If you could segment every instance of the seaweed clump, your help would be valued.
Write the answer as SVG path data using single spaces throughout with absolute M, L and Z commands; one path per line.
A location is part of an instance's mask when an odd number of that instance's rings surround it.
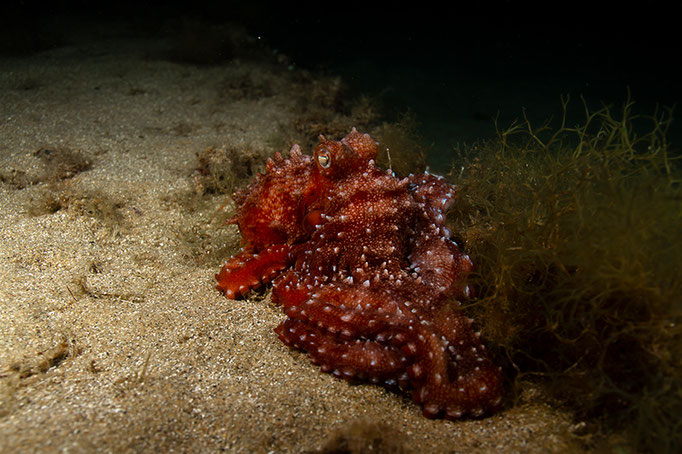
M 44 147 L 32 152 L 28 157 L 29 163 L 23 167 L 13 162 L 9 162 L 0 168 L 0 182 L 5 184 L 12 189 L 21 189 L 44 182 L 52 184 L 71 179 L 80 173 L 91 169 L 93 165 L 91 160 L 80 151 L 75 152 L 69 149 L 61 148 Z
M 528 381 L 542 383 L 552 399 L 572 409 L 578 422 L 594 429 L 583 435 L 586 441 L 608 440 L 600 434 L 627 433 L 630 445 L 620 448 L 669 453 L 682 451 L 682 266 L 682 201 L 680 156 L 675 157 L 666 138 L 673 112 L 665 108 L 648 117 L 634 115 L 629 98 L 620 112 L 608 106 L 592 112 L 585 105 L 585 123 L 574 127 L 566 126 L 567 99 L 562 99 L 564 115 L 558 128 L 550 128 L 550 121 L 536 130 L 527 120 L 498 133 L 498 140 L 476 146 L 474 157 L 463 158 L 451 176 L 459 183 L 459 198 L 450 213 L 455 227 L 477 267 L 471 280 L 478 298 L 471 308 L 482 322 L 486 336 L 504 362 L 517 395 Z
M 198 195 L 213 194 L 229 194 L 238 186 L 249 180 L 257 173 L 259 164 L 262 159 L 261 155 L 256 151 L 249 149 L 242 150 L 224 147 L 220 148 L 211 147 L 197 154 L 198 165 L 192 175 L 195 191 Z

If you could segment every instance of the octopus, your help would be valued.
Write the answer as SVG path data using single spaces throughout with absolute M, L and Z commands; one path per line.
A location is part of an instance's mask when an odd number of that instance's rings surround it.
M 282 307 L 287 317 L 274 331 L 285 345 L 307 352 L 313 363 L 340 378 L 383 385 L 391 389 L 409 392 L 426 417 L 453 419 L 490 415 L 502 406 L 502 371 L 491 362 L 472 321 L 456 307 L 470 295 L 464 278 L 472 269 L 472 260 L 451 240 L 444 215 L 454 201 L 455 188 L 441 177 L 426 173 L 398 179 L 390 170 L 384 171 L 375 164 L 379 146 L 369 135 L 353 130 L 338 142 L 321 136 L 312 156 L 302 154 L 300 146 L 294 144 L 287 159 L 277 153 L 266 162 L 265 172 L 233 196 L 237 210 L 229 222 L 238 225 L 244 243 L 240 252 L 228 260 L 216 276 L 218 289 L 228 298 L 237 299 L 272 281 L 272 300 Z

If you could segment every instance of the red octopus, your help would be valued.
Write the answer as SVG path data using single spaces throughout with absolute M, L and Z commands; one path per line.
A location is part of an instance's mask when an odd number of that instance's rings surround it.
M 267 161 L 265 173 L 234 195 L 236 214 L 229 222 L 239 225 L 244 244 L 242 251 L 227 261 L 217 276 L 218 287 L 228 298 L 237 298 L 273 280 L 273 300 L 283 307 L 288 317 L 274 330 L 285 344 L 305 351 L 322 370 L 346 379 L 367 381 L 412 391 L 413 400 L 422 406 L 424 416 L 456 419 L 465 416 L 478 417 L 496 411 L 501 406 L 502 384 L 500 369 L 489 360 L 470 319 L 453 307 L 451 299 L 464 300 L 469 292 L 463 279 L 473 266 L 469 258 L 451 241 L 445 223 L 445 212 L 453 202 L 455 189 L 442 178 L 427 173 L 400 179 L 374 165 L 379 147 L 370 136 L 353 130 L 339 142 L 321 137 L 312 157 L 302 154 L 298 145 L 294 145 L 287 160 L 278 153 Z

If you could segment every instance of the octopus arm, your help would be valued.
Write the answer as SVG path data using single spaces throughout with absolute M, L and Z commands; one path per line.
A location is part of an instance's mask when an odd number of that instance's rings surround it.
M 444 237 L 435 234 L 420 237 L 415 242 L 409 260 L 413 268 L 419 269 L 423 282 L 434 291 L 444 296 L 454 296 L 459 300 L 466 300 L 469 292 L 464 279 L 473 268 L 470 258 L 459 250 L 455 243 Z
M 359 379 L 391 386 L 406 383 L 407 377 L 404 372 L 406 365 L 406 358 L 399 348 L 366 339 L 345 339 L 335 336 L 312 324 L 299 320 L 287 319 L 278 326 L 275 331 L 280 339 L 287 345 L 307 352 L 314 364 L 320 365 L 322 371 L 327 372 L 348 380 Z
M 471 328 L 471 321 L 460 314 L 453 312 L 434 317 L 434 324 L 421 328 L 418 335 L 404 347 L 412 352 L 417 361 L 407 369 L 413 388 L 413 400 L 422 406 L 423 413 L 426 417 L 433 418 L 443 414 L 448 419 L 458 419 L 465 415 L 477 417 L 493 412 L 501 407 L 502 379 L 500 369 L 484 356 L 484 348 Z
M 436 224 L 441 225 L 445 225 L 445 218 L 444 213 L 453 205 L 455 194 L 455 187 L 451 185 L 442 177 L 426 173 L 425 174 L 411 175 L 408 179 L 411 186 L 411 192 L 416 202 L 420 204 Z
M 384 294 L 361 285 L 355 285 L 342 282 L 334 282 L 322 285 L 312 285 L 300 280 L 296 272 L 289 272 L 278 279 L 273 290 L 273 300 L 281 305 L 290 318 L 313 324 L 334 336 L 345 339 L 378 339 L 383 342 L 388 341 L 399 347 L 404 336 L 394 337 L 386 334 L 405 328 L 413 322 L 401 309 L 400 304 L 391 304 Z
M 232 299 L 244 296 L 249 291 L 269 282 L 280 274 L 282 270 L 290 266 L 291 259 L 290 246 L 286 244 L 281 244 L 269 247 L 257 254 L 245 251 L 233 257 L 224 264 L 220 272 L 215 276 L 218 282 L 216 288 L 224 293 L 227 297 Z

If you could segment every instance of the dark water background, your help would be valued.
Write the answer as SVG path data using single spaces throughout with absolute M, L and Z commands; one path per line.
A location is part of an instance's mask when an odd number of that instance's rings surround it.
M 583 96 L 592 110 L 608 104 L 619 110 L 631 92 L 637 114 L 651 115 L 658 106 L 674 106 L 681 98 L 682 71 L 677 29 L 682 25 L 672 13 L 655 4 L 631 6 L 601 2 L 550 2 L 540 3 L 507 1 L 503 2 L 478 2 L 472 6 L 460 1 L 448 8 L 423 5 L 382 17 L 381 13 L 365 16 L 362 9 L 340 12 L 330 17 L 307 15 L 290 20 L 288 26 L 271 28 L 272 40 L 291 53 L 298 64 L 306 66 L 324 66 L 341 75 L 357 93 L 380 94 L 390 116 L 409 111 L 415 114 L 424 140 L 431 145 L 430 164 L 437 168 L 449 165 L 454 145 L 495 137 L 494 118 L 503 129 L 525 113 L 537 127 L 549 118 L 559 118 L 561 114 L 560 96 L 570 95 L 569 125 L 584 121 Z M 672 128 L 671 139 L 679 145 L 682 131 L 678 121 Z M 360 33 L 354 31 L 359 24 L 367 26 Z
M 72 1 L 47 4 L 27 1 L 5 4 L 0 19 L 6 49 L 17 35 L 39 36 L 44 28 L 88 26 L 96 22 L 102 29 L 128 21 L 139 31 L 153 34 L 172 18 L 191 17 L 212 24 L 238 23 L 264 44 L 287 56 L 292 65 L 340 75 L 350 89 L 349 97 L 367 94 L 380 98 L 384 116 L 393 120 L 408 111 L 415 115 L 419 132 L 430 150 L 429 163 L 437 170 L 446 167 L 453 158 L 452 148 L 495 136 L 494 117 L 503 128 L 526 112 L 535 125 L 560 114 L 560 95 L 572 96 L 570 123 L 584 120 L 581 95 L 593 109 L 605 104 L 621 107 L 629 91 L 636 102 L 636 113 L 652 114 L 657 105 L 673 106 L 682 98 L 680 84 L 682 77 L 678 39 L 680 22 L 672 10 L 653 3 L 630 5 L 600 2 L 449 2 L 447 6 L 435 6 L 429 3 L 412 3 L 408 6 L 319 2 L 304 5 L 291 2 L 101 2 Z M 674 123 L 671 133 L 672 142 L 680 144 L 682 129 Z

